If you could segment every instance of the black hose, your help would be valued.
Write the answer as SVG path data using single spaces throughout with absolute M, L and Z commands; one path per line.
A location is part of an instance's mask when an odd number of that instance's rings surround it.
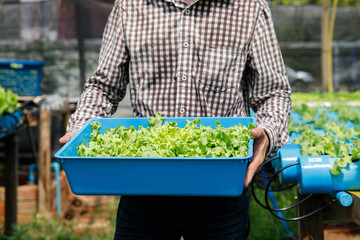
M 275 177 L 281 173 L 284 170 L 288 168 L 299 164 L 299 162 L 295 162 L 284 167 L 279 170 L 270 178 L 268 183 L 266 187 L 265 193 L 265 197 L 266 209 L 268 209 L 272 215 L 273 214 L 276 217 L 282 220 L 289 221 L 296 221 L 301 220 L 305 218 L 309 217 L 321 211 L 336 201 L 336 198 L 331 199 L 330 201 L 319 208 L 313 211 L 302 216 L 292 218 L 288 218 L 282 217 L 275 213 L 277 210 L 270 207 L 268 199 L 268 194 L 271 182 L 275 179 Z M 305 200 L 304 199 L 296 204 L 293 204 L 296 206 L 303 202 L 309 198 L 305 198 Z

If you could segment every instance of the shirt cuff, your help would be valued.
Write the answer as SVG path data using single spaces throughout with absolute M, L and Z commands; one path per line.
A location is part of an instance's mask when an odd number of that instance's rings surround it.
M 76 124 L 78 125 L 73 125 L 70 127 L 71 126 L 67 126 L 66 132 L 78 132 L 81 128 L 83 125 L 80 125 Z
M 71 116 L 66 129 L 66 132 L 77 132 L 85 125 L 86 121 L 80 120 L 81 119 L 73 120 L 74 116 L 73 115 Z
M 273 149 L 274 151 L 275 144 L 277 140 L 277 134 L 275 128 L 275 127 L 270 124 L 266 123 L 263 123 L 257 126 L 258 127 L 263 128 L 267 135 L 269 139 L 269 143 L 268 152 L 266 154 L 266 158 L 272 155 Z

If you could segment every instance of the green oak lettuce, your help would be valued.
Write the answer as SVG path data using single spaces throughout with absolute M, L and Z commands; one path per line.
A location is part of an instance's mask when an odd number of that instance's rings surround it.
M 217 127 L 214 129 L 200 124 L 200 120 L 197 118 L 191 121 L 187 120 L 187 125 L 183 128 L 178 127 L 176 122 L 167 121 L 163 124 L 164 118 L 157 114 L 157 117 L 149 117 L 149 127 L 146 128 L 141 126 L 136 130 L 133 126 L 127 128 L 123 126 L 107 129 L 104 134 L 100 134 L 100 130 L 101 124 L 96 121 L 91 122 L 92 131 L 88 146 L 85 142 L 78 146 L 78 155 L 90 157 L 92 156 L 109 157 L 246 157 L 248 154 L 248 145 L 251 138 L 250 130 L 256 126 L 249 124 L 249 128 L 240 124 L 236 126 L 227 128 L 221 127 L 221 123 L 217 121 Z
M 336 159 L 329 171 L 334 175 L 339 175 L 342 168 L 346 168 L 348 165 L 359 161 L 360 155 L 360 113 L 358 107 L 342 105 L 335 105 L 331 107 L 309 107 L 305 104 L 294 106 L 294 111 L 302 115 L 302 120 L 305 122 L 314 124 L 314 126 L 307 124 L 301 124 L 291 119 L 290 119 L 288 127 L 289 133 L 296 133 L 301 135 L 295 138 L 293 143 L 301 145 L 301 154 L 304 156 L 327 155 Z M 328 112 L 336 113 L 338 119 L 329 119 L 327 115 Z M 325 134 L 319 134 L 314 132 L 314 129 L 322 129 Z M 346 127 L 345 123 L 353 123 L 353 127 Z
M 9 89 L 5 90 L 1 85 L 0 88 L 0 116 L 4 113 L 12 113 L 20 108 L 20 104 L 18 102 L 18 95 L 12 92 L 11 89 Z

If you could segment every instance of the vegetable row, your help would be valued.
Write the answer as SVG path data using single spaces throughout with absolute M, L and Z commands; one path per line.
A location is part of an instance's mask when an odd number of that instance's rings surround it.
M 341 169 L 346 167 L 350 164 L 354 164 L 360 161 L 360 107 L 354 106 L 338 105 L 334 105 L 330 107 L 310 107 L 304 104 L 293 106 L 293 112 L 289 124 L 288 129 L 290 136 L 291 142 L 295 144 L 300 144 L 302 149 L 301 154 L 304 156 L 327 155 L 336 158 L 334 164 L 330 170 L 333 175 L 337 175 L 341 173 Z

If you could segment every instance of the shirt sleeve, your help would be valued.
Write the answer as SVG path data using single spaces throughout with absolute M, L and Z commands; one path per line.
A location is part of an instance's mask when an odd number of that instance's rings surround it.
M 110 117 L 117 109 L 119 103 L 124 97 L 126 93 L 126 87 L 128 83 L 128 68 L 129 58 L 125 47 L 124 36 L 119 4 L 118 1 L 116 1 L 107 21 L 103 35 L 101 50 L 100 51 L 98 67 L 94 73 L 86 82 L 82 93 L 77 105 L 76 110 L 71 116 L 67 128 L 67 132 L 76 132 L 84 125 L 86 121 L 93 118 L 106 117 Z
M 267 156 L 274 153 L 289 140 L 287 128 L 289 118 L 291 109 L 291 91 L 288 80 L 278 41 L 275 33 L 271 16 L 270 10 L 266 4 L 263 8 L 258 17 L 257 21 L 249 47 L 248 62 L 253 74 L 250 80 L 251 89 L 252 89 L 250 100 L 250 107 L 255 111 L 257 120 L 257 126 L 263 128 L 269 137 L 270 143 L 269 149 Z

